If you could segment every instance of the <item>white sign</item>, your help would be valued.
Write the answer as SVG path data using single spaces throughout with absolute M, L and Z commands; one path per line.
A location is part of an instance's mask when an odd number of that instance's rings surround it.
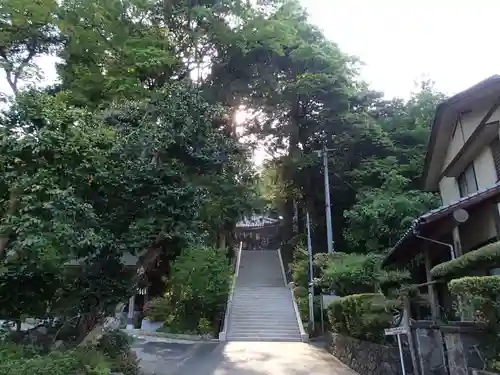
M 393 335 L 407 334 L 407 330 L 406 327 L 402 326 L 398 327 L 390 328 L 384 330 L 384 332 L 386 336 Z
M 402 371 L 402 375 L 406 375 L 406 371 L 404 361 L 402 345 L 401 338 L 401 334 L 407 334 L 408 332 L 407 327 L 403 326 L 398 326 L 400 327 L 389 328 L 384 330 L 384 332 L 386 336 L 393 335 L 397 335 L 398 346 L 399 352 Z

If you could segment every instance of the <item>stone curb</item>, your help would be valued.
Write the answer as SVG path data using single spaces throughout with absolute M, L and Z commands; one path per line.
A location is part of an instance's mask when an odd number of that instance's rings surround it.
M 155 332 L 143 331 L 139 329 L 123 329 L 122 331 L 130 335 L 136 336 L 151 337 L 162 339 L 166 339 L 179 341 L 202 342 L 219 342 L 219 340 L 214 338 L 201 335 L 177 334 L 168 333 L 162 332 Z

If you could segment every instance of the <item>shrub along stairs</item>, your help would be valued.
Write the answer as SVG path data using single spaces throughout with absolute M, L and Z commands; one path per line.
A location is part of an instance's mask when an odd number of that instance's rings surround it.
M 226 332 L 221 338 L 230 341 L 306 341 L 307 337 L 299 321 L 297 309 L 290 290 L 286 285 L 282 264 L 277 250 L 262 250 L 254 251 L 242 250 L 241 256 L 232 295 L 229 302 Z

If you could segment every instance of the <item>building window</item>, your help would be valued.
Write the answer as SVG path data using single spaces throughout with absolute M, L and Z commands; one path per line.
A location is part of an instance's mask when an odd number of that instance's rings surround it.
M 460 197 L 464 197 L 478 191 L 477 181 L 474 168 L 473 163 L 470 163 L 460 175 L 457 180 L 459 188 Z
M 492 153 L 493 158 L 496 172 L 497 176 L 497 180 L 500 180 L 500 139 L 496 138 L 491 144 L 490 146 Z

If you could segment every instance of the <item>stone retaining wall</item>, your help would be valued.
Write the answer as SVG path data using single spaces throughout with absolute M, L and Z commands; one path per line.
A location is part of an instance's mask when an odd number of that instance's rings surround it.
M 397 347 L 386 346 L 359 340 L 334 333 L 328 333 L 328 345 L 327 349 L 342 362 L 357 372 L 361 375 L 402 375 L 399 352 Z M 407 375 L 412 375 L 412 367 L 409 353 L 405 353 L 405 366 Z

